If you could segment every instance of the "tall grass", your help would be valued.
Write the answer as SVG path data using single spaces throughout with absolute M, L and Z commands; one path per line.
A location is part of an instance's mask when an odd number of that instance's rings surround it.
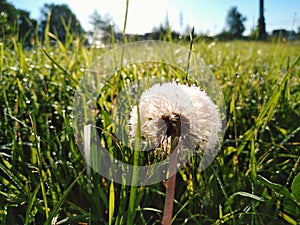
M 107 49 L 86 48 L 84 38 L 68 34 L 67 43 L 62 43 L 51 33 L 52 43 L 47 35 L 44 44 L 38 41 L 32 50 L 24 50 L 21 44 L 15 41 L 9 46 L 0 45 L 0 211 L 0 224 L 51 224 L 54 220 L 75 224 L 161 224 L 165 188 L 162 183 L 134 189 L 124 185 L 116 184 L 102 177 L 92 170 L 88 173 L 84 170 L 86 164 L 76 145 L 73 134 L 71 112 L 74 93 L 80 78 L 98 56 L 103 54 Z M 296 224 L 300 217 L 299 181 L 300 129 L 300 80 L 299 59 L 300 45 L 295 43 L 223 42 L 207 42 L 194 39 L 194 51 L 199 54 L 215 74 L 224 93 L 227 109 L 227 127 L 222 149 L 213 164 L 205 171 L 199 172 L 195 166 L 199 160 L 196 156 L 177 175 L 173 224 Z M 141 72 L 163 76 L 174 76 L 169 66 L 157 64 L 144 69 L 146 65 L 136 65 L 119 71 L 106 88 L 105 96 L 106 102 L 101 102 L 98 108 L 107 109 L 107 116 L 115 96 L 127 80 L 136 79 Z M 125 160 L 133 161 L 132 150 L 117 147 L 110 138 L 106 137 L 107 147 Z M 112 132 L 110 119 L 103 113 L 102 128 Z M 180 44 L 188 47 L 189 43 L 181 42 Z

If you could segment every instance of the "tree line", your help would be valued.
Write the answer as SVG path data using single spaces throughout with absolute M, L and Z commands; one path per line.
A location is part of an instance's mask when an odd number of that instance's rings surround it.
M 2 43 L 3 41 L 11 38 L 17 34 L 18 37 L 22 37 L 22 38 L 26 44 L 29 44 L 32 37 L 31 36 L 32 32 L 35 32 L 35 30 L 37 26 L 37 21 L 30 18 L 30 14 L 26 11 L 21 9 L 17 9 L 11 4 L 10 4 L 5 0 L 0 0 L 0 39 Z
M 90 16 L 90 22 L 93 27 L 93 31 L 85 31 L 76 16 L 66 4 L 44 4 L 41 10 L 40 20 L 38 21 L 30 17 L 30 13 L 24 10 L 16 8 L 5 0 L 0 0 L 0 42 L 11 42 L 14 40 L 21 42 L 26 47 L 34 45 L 37 39 L 43 40 L 50 32 L 53 38 L 54 37 L 63 42 L 71 35 L 68 34 L 79 35 L 84 35 L 93 41 L 98 40 L 105 43 L 111 42 L 113 34 L 116 41 L 120 40 L 122 36 L 121 32 L 118 32 L 113 22 L 112 18 L 108 15 L 102 16 L 96 11 Z M 244 22 L 248 19 L 240 13 L 236 7 L 232 7 L 228 11 L 226 19 L 226 27 L 221 33 L 215 36 L 216 38 L 228 40 L 229 39 L 244 38 L 243 34 L 245 30 Z M 189 38 L 189 33 L 181 34 L 171 30 L 168 21 L 156 28 L 153 28 L 152 32 L 150 32 L 144 35 L 129 35 L 133 40 L 150 39 L 162 39 L 168 35 L 169 37 L 174 39 L 179 38 Z M 263 12 L 263 0 L 260 0 L 260 17 L 258 21 L 257 29 L 253 30 L 250 36 L 253 39 L 266 39 L 265 22 Z
M 30 17 L 30 13 L 24 10 L 16 8 L 5 0 L 0 0 L 0 25 L 1 29 L 0 34 L 0 39 L 3 42 L 11 42 L 13 38 L 20 42 L 22 42 L 24 46 L 30 46 L 34 44 L 36 39 L 39 38 L 43 39 L 46 30 L 55 35 L 59 40 L 64 41 L 66 37 L 67 32 L 79 34 L 83 34 L 85 32 L 76 16 L 70 9 L 67 5 L 63 4 L 61 5 L 49 4 L 45 4 L 41 10 L 41 17 L 40 21 L 35 20 Z

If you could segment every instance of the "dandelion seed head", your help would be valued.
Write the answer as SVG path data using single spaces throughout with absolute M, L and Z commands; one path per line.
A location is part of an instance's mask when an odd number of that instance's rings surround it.
M 172 83 L 165 83 L 161 84 L 156 84 L 147 90 L 141 95 L 139 103 L 139 108 L 142 139 L 154 146 L 157 147 L 167 138 L 178 129 L 180 125 L 180 132 L 179 136 L 180 140 L 180 144 L 183 149 L 198 150 L 196 151 L 202 152 L 206 149 L 214 149 L 219 139 L 222 125 L 218 113 L 217 107 L 207 95 L 198 87 Z M 134 106 L 131 112 L 129 121 L 130 135 L 134 141 L 136 137 L 136 131 L 138 119 L 137 106 Z

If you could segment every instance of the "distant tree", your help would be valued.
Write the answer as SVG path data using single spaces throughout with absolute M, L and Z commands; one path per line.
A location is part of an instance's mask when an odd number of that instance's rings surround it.
M 35 38 L 35 32 L 37 28 L 37 21 L 33 19 L 30 18 L 30 13 L 26 11 L 22 10 L 18 10 L 18 29 L 20 42 L 21 40 L 25 46 L 30 46 Z
M 0 33 L 0 37 L 9 36 L 12 34 L 14 34 L 16 30 L 17 24 L 18 15 L 17 10 L 13 5 L 9 3 L 5 0 L 0 0 L 0 27 L 1 31 Z
M 63 41 L 64 42 L 65 41 L 67 32 L 69 32 L 72 34 L 82 34 L 84 31 L 79 21 L 76 16 L 70 9 L 66 4 L 57 5 L 55 4 L 45 4 L 42 9 L 41 12 L 42 19 L 41 20 L 41 30 L 44 34 L 46 27 L 47 23 L 49 22 L 49 31 L 57 36 L 59 40 Z M 49 16 L 50 16 L 50 18 L 48 22 L 48 20 Z
M 37 25 L 37 21 L 30 18 L 30 13 L 26 11 L 20 9 L 16 9 L 13 5 L 9 3 L 5 0 L 0 0 L 0 28 L 1 26 L 0 38 L 4 38 L 5 36 L 5 41 L 7 42 L 11 41 L 11 37 L 14 36 L 21 40 L 24 46 L 26 47 L 31 45 L 31 40 L 34 38 L 35 34 L 35 30 Z
M 152 30 L 150 37 L 151 39 L 158 40 L 171 41 L 180 37 L 180 34 L 172 30 L 171 25 L 170 26 L 168 15 L 166 15 L 166 17 L 163 23 L 160 24 L 159 27 L 154 27 Z
M 159 40 L 163 39 L 164 35 L 165 37 L 168 31 L 168 27 L 164 24 L 161 23 L 158 27 L 153 27 L 151 34 L 151 38 L 153 38 L 155 40 Z
M 90 24 L 94 25 L 93 26 L 94 30 L 102 30 L 109 31 L 110 33 L 111 27 L 113 25 L 113 21 L 111 17 L 107 14 L 104 17 L 100 15 L 97 11 L 96 9 L 91 16 L 90 14 Z
M 264 0 L 259 0 L 259 16 L 257 28 L 257 38 L 258 40 L 262 40 L 266 39 L 267 35 L 266 30 L 264 14 Z
M 237 7 L 233 7 L 229 9 L 226 19 L 226 22 L 228 30 L 225 32 L 233 38 L 240 38 L 245 30 L 244 22 L 246 21 L 246 17 L 242 16 L 242 14 L 238 12 Z
M 93 27 L 93 41 L 102 41 L 107 42 L 111 40 L 111 35 L 116 32 L 115 29 L 114 23 L 112 17 L 107 14 L 103 17 L 95 10 L 93 14 L 91 15 L 90 16 L 90 23 Z

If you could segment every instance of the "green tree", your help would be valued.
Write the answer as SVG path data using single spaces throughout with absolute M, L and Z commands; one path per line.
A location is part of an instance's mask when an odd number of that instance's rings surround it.
M 33 19 L 30 18 L 30 13 L 26 11 L 18 9 L 18 26 L 19 40 L 23 42 L 24 46 L 30 46 L 34 43 L 31 42 L 35 40 L 36 35 L 35 35 L 37 27 L 37 21 Z
M 238 12 L 237 7 L 233 7 L 229 9 L 226 19 L 227 29 L 228 27 L 227 33 L 233 38 L 240 38 L 245 30 L 244 22 L 246 21 L 246 17 L 245 17 L 240 13 Z
M 106 42 L 107 42 L 111 41 L 112 37 L 111 35 L 115 34 L 116 32 L 114 23 L 111 17 L 107 14 L 103 17 L 95 10 L 93 14 L 91 15 L 90 16 L 90 23 L 93 27 L 93 42 L 101 41 Z
M 66 4 L 57 5 L 55 4 L 45 4 L 42 9 L 41 12 L 41 29 L 42 33 L 44 33 L 46 28 L 47 23 L 49 23 L 49 31 L 54 34 L 55 34 L 58 39 L 63 42 L 66 41 L 67 32 L 70 32 L 72 34 L 80 34 L 84 33 L 84 31 L 79 21 L 76 16 L 70 9 Z
M 90 16 L 90 24 L 92 24 L 95 31 L 96 30 L 103 30 L 109 32 L 111 31 L 111 26 L 113 26 L 113 21 L 111 17 L 107 14 L 103 17 L 95 10 L 93 14 L 91 15 Z
M 5 0 L 0 0 L 0 27 L 1 29 L 0 34 L 0 38 L 5 40 L 6 43 L 10 42 L 13 36 L 22 41 L 23 45 L 26 47 L 31 45 L 31 41 L 35 36 L 35 30 L 37 25 L 37 21 L 30 18 L 30 13 L 26 11 L 20 9 L 16 9 L 13 5 L 9 3 Z
M 18 16 L 17 9 L 12 5 L 5 0 L 0 0 L 0 30 L 1 28 L 0 34 L 0 38 L 8 37 L 15 33 L 16 29 L 16 24 Z

